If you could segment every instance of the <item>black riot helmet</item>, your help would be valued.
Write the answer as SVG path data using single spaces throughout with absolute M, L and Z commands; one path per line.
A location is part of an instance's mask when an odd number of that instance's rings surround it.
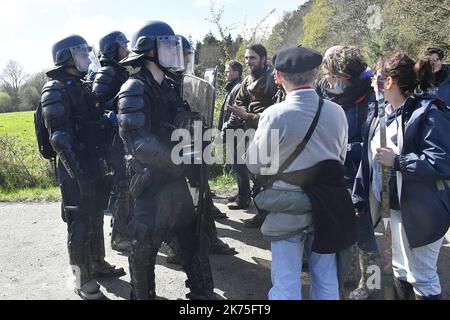
M 101 60 L 115 60 L 117 53 L 118 48 L 121 47 L 128 50 L 128 43 L 130 42 L 127 38 L 122 32 L 118 31 L 114 31 L 101 38 L 99 42 L 99 52 Z
M 135 33 L 132 42 L 132 52 L 128 57 L 120 62 L 124 65 L 131 64 L 137 60 L 146 59 L 154 62 L 165 72 L 169 70 L 174 71 L 184 70 L 184 65 L 182 39 L 178 36 L 176 36 L 172 28 L 166 23 L 159 21 L 150 21 Z M 150 57 L 147 55 L 148 51 L 153 49 L 155 50 L 155 57 Z
M 78 35 L 71 35 L 55 43 L 52 48 L 53 60 L 56 67 L 71 66 L 75 67 L 80 73 L 86 73 L 88 70 L 91 63 L 89 56 L 90 52 L 92 51 L 92 47 L 89 46 L 85 39 Z M 72 58 L 73 65 L 68 64 Z

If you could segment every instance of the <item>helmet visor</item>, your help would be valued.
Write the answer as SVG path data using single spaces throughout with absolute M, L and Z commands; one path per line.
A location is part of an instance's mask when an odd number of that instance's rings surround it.
M 95 50 L 93 48 L 89 53 L 89 58 L 91 61 L 90 65 L 89 66 L 89 72 L 93 72 L 94 73 L 98 72 L 101 68 L 101 64 L 99 60 L 99 58 Z
M 71 47 L 70 50 L 76 69 L 82 73 L 87 73 L 91 64 L 90 55 L 92 49 L 89 45 L 85 44 L 84 44 L 73 47 Z
M 185 74 L 194 75 L 195 75 L 195 50 L 187 51 L 185 49 L 184 54 L 185 73 Z
M 184 65 L 183 50 L 182 41 L 181 37 L 177 36 L 161 36 L 157 38 L 157 43 L 159 63 L 160 63 L 162 67 L 169 69 L 172 71 L 184 71 Z

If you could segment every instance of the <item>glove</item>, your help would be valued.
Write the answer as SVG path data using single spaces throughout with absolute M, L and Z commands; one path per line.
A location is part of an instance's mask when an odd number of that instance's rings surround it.
M 91 179 L 86 177 L 82 177 L 77 180 L 77 182 L 81 195 L 85 197 L 91 197 L 95 195 L 95 184 L 94 180 Z
M 355 212 L 357 217 L 360 217 L 364 214 L 366 210 L 366 206 L 364 202 L 360 202 L 355 204 L 354 203 Z
M 197 165 L 183 165 L 183 175 L 188 181 L 191 187 L 196 188 L 200 187 L 200 167 Z
M 118 127 L 119 125 L 118 117 L 117 117 L 116 113 L 115 113 L 111 111 L 112 112 L 109 112 L 106 116 L 107 118 L 110 122 L 113 127 Z

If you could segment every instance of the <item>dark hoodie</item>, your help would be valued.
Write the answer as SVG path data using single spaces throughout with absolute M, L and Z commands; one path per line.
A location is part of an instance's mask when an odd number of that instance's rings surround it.
M 364 129 L 368 111 L 373 109 L 377 103 L 375 92 L 371 86 L 371 77 L 365 76 L 352 82 L 343 89 L 333 89 L 326 85 L 326 79 L 319 82 L 320 93 L 324 99 L 330 100 L 338 104 L 344 109 L 349 126 L 347 156 L 345 164 L 346 171 L 345 174 L 345 180 L 351 188 L 358 170 L 361 159 L 362 146 Z

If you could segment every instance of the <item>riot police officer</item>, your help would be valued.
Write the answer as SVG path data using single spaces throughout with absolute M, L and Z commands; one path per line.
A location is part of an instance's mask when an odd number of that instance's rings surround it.
M 177 243 L 183 268 L 188 278 L 186 284 L 190 290 L 189 299 L 215 299 L 213 280 L 208 255 L 208 248 L 201 245 L 203 241 L 196 232 L 196 223 L 194 205 L 184 176 L 186 171 L 183 166 L 175 165 L 171 158 L 171 133 L 177 126 L 177 117 L 188 110 L 165 75 L 183 69 L 183 56 L 181 39 L 175 35 L 172 28 L 164 22 L 150 21 L 138 31 L 132 40 L 132 53 L 121 64 L 133 67 L 134 72 L 120 90 L 118 103 L 119 111 L 119 132 L 132 158 L 130 162 L 135 174 L 132 179 L 130 189 L 132 196 L 136 199 L 134 213 L 128 227 L 129 235 L 132 240 L 132 252 L 129 258 L 132 292 L 132 298 L 140 300 L 155 299 L 155 265 L 157 254 L 162 242 L 169 242 L 173 238 Z
M 131 252 L 131 244 L 126 235 L 126 229 L 132 213 L 133 203 L 129 193 L 129 180 L 127 174 L 124 146 L 118 132 L 118 127 L 115 126 L 110 141 L 110 145 L 108 149 L 107 161 L 112 170 L 112 178 L 109 184 L 110 191 L 108 208 L 112 215 L 112 223 L 111 246 L 114 251 Z M 128 79 L 128 71 L 117 62 L 129 56 L 128 45 L 129 41 L 123 33 L 119 31 L 114 31 L 101 38 L 99 42 L 100 54 L 100 62 L 102 67 L 97 73 L 93 82 L 92 91 L 96 97 L 99 103 L 99 107 L 109 114 L 111 118 L 116 119 L 117 107 L 113 102 L 121 87 Z
M 205 220 L 205 231 L 209 241 L 209 254 L 226 255 L 233 255 L 238 253 L 227 244 L 218 238 L 217 230 L 214 219 L 223 219 L 227 218 L 226 214 L 222 212 L 214 205 L 209 185 L 208 184 L 206 193 Z M 184 63 L 184 69 L 171 74 L 169 80 L 171 80 L 176 91 L 181 97 L 181 92 L 183 77 L 185 75 L 195 75 L 194 69 L 195 63 L 195 51 L 187 38 L 181 35 L 177 34 L 182 40 Z M 173 243 L 169 243 L 169 249 L 166 261 L 171 264 L 180 264 L 180 260 L 177 253 L 175 245 Z
M 90 64 L 89 53 L 91 49 L 83 38 L 75 34 L 55 43 L 52 50 L 55 67 L 48 72 L 47 76 L 52 80 L 43 87 L 41 103 L 46 126 L 48 130 L 51 145 L 59 157 L 58 174 L 62 196 L 62 217 L 68 226 L 68 248 L 71 266 L 76 277 L 75 292 L 84 299 L 91 300 L 104 298 L 98 283 L 94 280 L 94 276 L 113 275 L 118 276 L 124 274 L 123 269 L 117 269 L 105 262 L 104 255 L 103 230 L 96 230 L 95 223 L 99 216 L 103 219 L 103 208 L 101 199 L 102 161 L 102 141 L 107 134 L 109 125 L 107 119 L 103 118 L 95 107 L 95 101 L 91 93 L 84 85 L 82 81 L 88 70 Z M 93 234 L 100 234 L 94 238 Z

